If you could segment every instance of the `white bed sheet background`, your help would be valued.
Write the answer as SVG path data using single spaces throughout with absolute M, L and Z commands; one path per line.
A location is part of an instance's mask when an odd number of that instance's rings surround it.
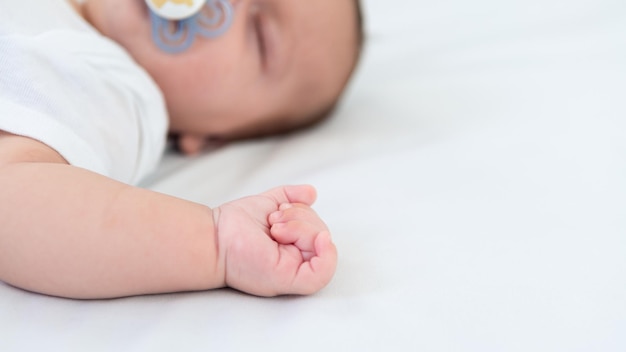
M 146 187 L 211 205 L 285 183 L 313 183 L 321 193 L 316 208 L 329 224 L 341 254 L 336 278 L 325 290 L 311 297 L 262 299 L 227 290 L 85 302 L 39 296 L 0 284 L 0 351 L 62 350 L 67 351 L 248 351 L 318 350 L 347 351 L 626 351 L 626 2 L 605 0 L 444 1 L 367 0 L 368 48 L 359 73 L 336 117 L 318 128 L 292 136 L 235 144 L 189 160 L 169 153 L 158 173 L 146 183 Z

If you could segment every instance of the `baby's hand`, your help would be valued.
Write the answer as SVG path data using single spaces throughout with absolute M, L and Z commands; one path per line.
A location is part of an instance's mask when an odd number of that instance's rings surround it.
M 262 296 L 272 296 L 286 294 L 313 294 L 328 284 L 335 271 L 337 260 L 337 253 L 326 225 L 310 207 L 315 202 L 316 192 L 311 186 L 287 186 L 274 189 L 260 195 L 245 198 L 224 204 L 215 210 L 219 252 L 225 268 L 225 285 L 252 294 Z

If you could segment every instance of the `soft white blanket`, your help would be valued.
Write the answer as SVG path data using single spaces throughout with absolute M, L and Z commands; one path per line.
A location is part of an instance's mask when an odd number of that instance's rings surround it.
M 262 299 L 227 290 L 89 302 L 58 299 L 29 293 L 0 284 L 0 351 L 525 351 L 626 351 L 626 3 L 622 0 L 548 0 L 474 1 L 370 0 L 366 2 L 368 30 L 368 51 L 343 105 L 329 123 L 296 135 L 235 144 L 190 160 L 168 153 L 158 173 L 146 183 L 146 187 L 211 205 L 286 183 L 311 183 L 318 187 L 320 198 L 316 208 L 330 226 L 341 255 L 338 271 L 331 285 L 314 297 Z

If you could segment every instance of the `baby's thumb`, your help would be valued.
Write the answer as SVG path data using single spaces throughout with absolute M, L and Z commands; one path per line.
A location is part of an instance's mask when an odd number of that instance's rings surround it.
M 266 195 L 271 197 L 281 204 L 284 203 L 298 203 L 305 204 L 311 206 L 315 201 L 317 197 L 317 193 L 314 187 L 310 185 L 289 185 L 275 188 L 267 192 L 266 191 Z

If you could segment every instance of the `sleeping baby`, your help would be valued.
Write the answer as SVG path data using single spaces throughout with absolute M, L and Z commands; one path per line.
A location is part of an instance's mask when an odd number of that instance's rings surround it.
M 199 153 L 211 139 L 232 140 L 287 132 L 312 125 L 330 114 L 352 75 L 361 51 L 362 29 L 359 5 L 356 0 L 89 0 L 71 3 L 65 0 L 0 1 L 0 221 L 0 280 L 27 290 L 64 297 L 87 299 L 231 287 L 253 295 L 311 294 L 323 288 L 333 277 L 338 256 L 327 227 L 311 207 L 317 194 L 312 186 L 283 186 L 213 208 L 133 186 L 157 167 L 168 135 L 176 136 L 177 148 L 187 154 Z

